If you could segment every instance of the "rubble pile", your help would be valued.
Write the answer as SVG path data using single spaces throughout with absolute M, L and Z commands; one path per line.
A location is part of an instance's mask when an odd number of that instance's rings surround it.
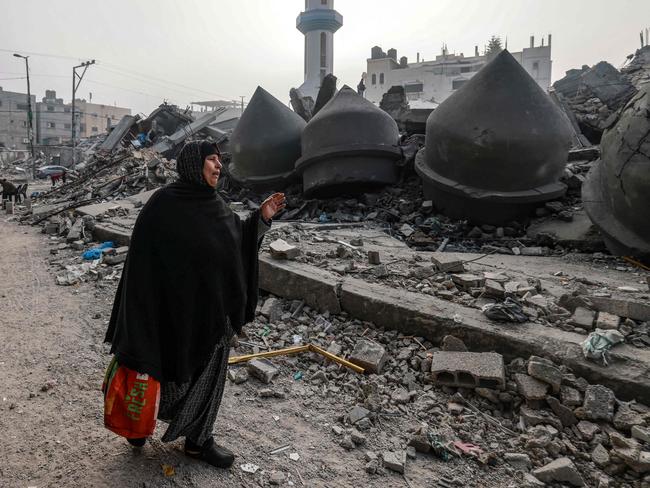
M 620 332 L 625 342 L 640 348 L 650 347 L 650 308 L 641 305 L 642 311 L 635 312 L 627 304 L 642 303 L 647 294 L 643 285 L 633 283 L 640 275 L 633 267 L 617 266 L 617 270 L 629 272 L 631 285 L 612 289 L 602 283 L 568 275 L 562 271 L 555 271 L 551 278 L 561 284 L 559 289 L 547 290 L 545 276 L 535 277 L 503 266 L 499 269 L 481 266 L 479 257 L 495 253 L 496 248 L 485 246 L 486 254 L 463 258 L 464 253 L 442 252 L 403 252 L 396 258 L 387 259 L 381 252 L 367 250 L 373 240 L 358 230 L 360 236 L 346 242 L 325 231 L 299 224 L 274 228 L 268 232 L 263 249 L 274 255 L 274 243 L 282 242 L 283 253 L 277 256 L 331 271 L 339 275 L 360 277 L 369 283 L 381 283 L 396 289 L 434 297 L 482 311 L 490 320 L 508 323 L 529 322 L 587 336 L 598 330 L 614 330 Z M 544 248 L 537 246 L 512 248 L 519 255 L 534 257 L 544 255 Z M 626 299 L 611 296 L 625 294 Z
M 262 401 L 282 401 L 292 394 L 301 395 L 305 406 L 343 396 L 349 405 L 331 428 L 331 439 L 348 451 L 358 451 L 366 460 L 365 470 L 372 474 L 408 473 L 409 459 L 421 456 L 435 457 L 450 462 L 462 457 L 475 460 L 479 465 L 501 466 L 520 479 L 523 486 L 541 486 L 540 482 L 606 487 L 622 481 L 636 487 L 649 480 L 650 464 L 650 408 L 637 402 L 621 402 L 607 387 L 590 384 L 567 369 L 541 357 L 517 358 L 505 365 L 499 353 L 470 353 L 460 339 L 448 335 L 441 344 L 434 345 L 424 339 L 375 328 L 372 324 L 349 319 L 346 315 L 321 314 L 297 301 L 286 301 L 270 296 L 261 304 L 257 320 L 246 328 L 246 335 L 240 338 L 235 355 L 278 349 L 304 343 L 312 343 L 367 369 L 363 377 L 315 355 L 268 361 L 229 370 L 230 381 L 239 384 L 254 381 Z M 392 427 L 400 419 L 408 419 L 406 431 Z M 303 386 L 295 387 L 281 378 L 291 378 Z
M 591 68 L 584 66 L 580 69 L 567 70 L 566 76 L 552 84 L 555 90 L 569 106 L 575 115 L 583 134 L 594 144 L 599 144 L 603 131 L 617 120 L 617 112 L 636 92 L 635 86 L 630 82 L 629 78 L 605 61 L 602 61 Z

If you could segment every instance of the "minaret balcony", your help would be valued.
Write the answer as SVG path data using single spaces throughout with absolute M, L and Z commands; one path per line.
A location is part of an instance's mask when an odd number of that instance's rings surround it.
M 297 17 L 296 25 L 297 29 L 304 34 L 309 33 L 307 32 L 322 30 L 334 33 L 343 26 L 343 17 L 336 10 L 326 9 L 315 9 L 303 12 Z

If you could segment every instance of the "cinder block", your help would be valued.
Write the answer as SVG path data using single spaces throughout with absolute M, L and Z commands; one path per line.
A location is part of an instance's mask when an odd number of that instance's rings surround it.
M 433 381 L 441 385 L 472 388 L 478 387 L 505 390 L 505 371 L 503 358 L 499 353 L 451 352 L 441 351 L 433 353 L 431 370 Z
M 459 259 L 451 257 L 450 255 L 443 252 L 434 252 L 431 258 L 431 260 L 438 271 L 448 273 L 464 273 L 464 267 L 463 262 Z
M 384 347 L 376 343 L 363 339 L 358 341 L 354 349 L 349 358 L 349 361 L 364 368 L 366 373 L 374 373 L 379 374 L 388 357 Z

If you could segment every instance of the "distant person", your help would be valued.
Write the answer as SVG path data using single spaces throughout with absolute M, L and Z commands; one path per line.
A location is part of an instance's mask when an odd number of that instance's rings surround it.
M 17 193 L 17 189 L 15 185 L 7 180 L 3 178 L 4 179 L 0 179 L 0 184 L 2 187 L 2 200 L 8 200 Z
M 357 86 L 357 88 L 358 94 L 362 96 L 363 98 L 366 88 L 366 87 L 362 78 Z
M 105 341 L 110 342 L 118 364 L 138 373 L 149 375 L 160 383 L 160 400 L 158 418 L 169 424 L 162 438 L 162 442 L 170 442 L 180 437 L 185 437 L 185 455 L 221 468 L 232 466 L 234 454 L 214 441 L 213 429 L 224 391 L 231 338 L 254 318 L 258 291 L 258 253 L 263 233 L 270 227 L 272 218 L 286 206 L 284 194 L 276 193 L 267 198 L 248 218 L 242 219 L 232 211 L 215 189 L 223 166 L 217 145 L 203 141 L 186 143 L 176 161 L 180 180 L 155 192 L 140 212 L 133 230 L 131 244 L 116 295 Z M 139 448 L 146 443 L 146 438 L 127 438 L 130 444 Z

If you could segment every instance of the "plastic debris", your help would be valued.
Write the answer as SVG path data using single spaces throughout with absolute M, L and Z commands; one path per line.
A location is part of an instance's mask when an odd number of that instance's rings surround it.
M 103 243 L 99 246 L 89 250 L 85 251 L 82 255 L 83 259 L 88 261 L 95 260 L 101 258 L 103 252 L 109 249 L 114 248 L 114 244 L 111 240 Z
M 528 315 L 524 312 L 521 304 L 513 298 L 509 297 L 502 303 L 487 304 L 482 307 L 482 313 L 492 320 L 506 322 L 518 322 L 522 323 L 528 321 L 529 319 Z
M 293 375 L 294 380 L 301 380 L 303 378 L 303 374 L 300 370 Z
M 609 362 L 609 351 L 616 345 L 624 342 L 624 337 L 618 330 L 609 330 L 597 329 L 590 334 L 585 341 L 581 343 L 582 348 L 585 358 L 595 360 L 601 360 L 604 366 L 607 366 Z

